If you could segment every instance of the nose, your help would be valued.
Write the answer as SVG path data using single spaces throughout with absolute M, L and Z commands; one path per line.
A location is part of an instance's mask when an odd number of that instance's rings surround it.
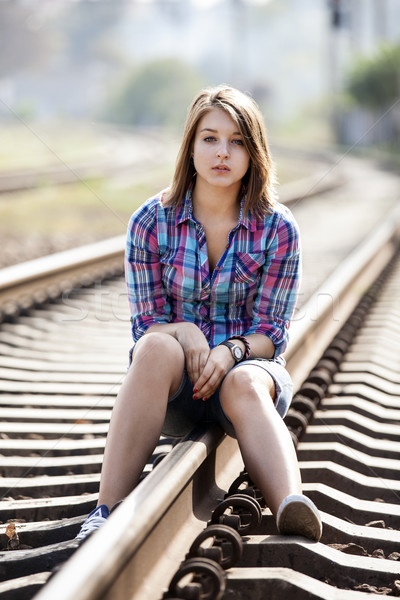
M 229 151 L 227 142 L 220 142 L 222 143 L 218 146 L 217 153 L 217 157 L 222 159 L 223 158 L 227 158 L 229 155 Z

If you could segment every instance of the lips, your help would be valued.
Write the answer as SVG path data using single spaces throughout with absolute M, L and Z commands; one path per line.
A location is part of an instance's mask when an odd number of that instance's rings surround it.
M 230 172 L 231 169 L 226 165 L 222 164 L 219 164 L 213 167 L 214 172 L 215 171 L 222 172 Z

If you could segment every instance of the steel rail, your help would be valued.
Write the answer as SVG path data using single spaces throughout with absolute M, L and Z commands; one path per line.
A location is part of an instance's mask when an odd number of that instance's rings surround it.
M 55 295 L 61 295 L 64 291 L 88 282 L 88 274 L 91 280 L 103 277 L 108 272 L 117 272 L 122 270 L 126 238 L 124 234 L 106 240 L 67 250 L 8 267 L 0 270 L 0 312 L 18 310 L 18 304 L 28 298 L 45 297 L 49 294 L 49 290 Z
M 400 206 L 396 205 L 370 236 L 365 239 L 351 254 L 339 268 L 335 270 L 297 313 L 291 325 L 291 341 L 285 355 L 296 390 L 304 378 L 304 373 L 310 370 L 330 341 L 343 325 L 360 298 L 389 262 L 397 248 L 400 236 Z
M 128 164 L 121 164 L 120 160 L 110 161 L 110 159 L 105 158 L 94 161 L 83 161 L 79 163 L 55 165 L 38 169 L 16 170 L 12 170 L 5 172 L 0 172 L 0 194 L 32 189 L 44 184 L 44 182 L 51 185 L 59 185 L 78 182 L 84 180 L 95 179 L 101 177 L 108 177 L 114 175 L 123 169 L 127 168 Z M 132 166 L 137 166 L 134 162 Z
M 152 139 L 151 152 L 143 154 L 142 150 L 140 157 L 124 159 L 109 156 L 77 161 L 66 161 L 59 156 L 59 164 L 51 164 L 35 168 L 0 170 L 0 194 L 10 193 L 32 189 L 44 184 L 56 186 L 101 178 L 117 177 L 119 174 L 133 171 L 138 172 L 142 168 L 148 166 L 149 160 L 158 165 L 164 160 L 165 150 L 165 142 L 153 132 L 136 132 L 136 136 L 141 134 L 146 142 Z M 298 198 L 309 191 L 311 182 L 319 194 L 327 188 L 327 184 L 336 185 L 337 174 L 330 173 L 325 170 L 301 180 L 306 186 L 297 187 L 297 182 L 290 183 L 285 194 L 292 198 L 292 192 Z M 301 156 L 305 159 L 319 165 L 332 165 L 335 161 L 334 155 L 330 152 L 322 149 L 310 150 L 301 148 Z M 274 145 L 274 150 L 283 155 L 294 156 L 299 160 L 299 150 L 281 144 Z M 121 131 L 115 130 L 114 134 L 121 135 Z
M 222 497 L 229 481 L 239 474 L 242 464 L 236 441 L 224 435 L 216 428 L 204 429 L 200 428 L 188 436 L 172 450 L 164 460 L 125 500 L 96 535 L 88 539 L 36 596 L 34 600 L 69 600 L 126 599 L 145 600 L 160 598 L 174 572 L 178 567 L 188 549 L 188 541 L 207 525 L 212 509 Z M 294 375 L 296 388 L 344 322 L 365 292 L 396 252 L 400 235 L 400 211 L 397 206 L 387 217 L 372 236 L 366 240 L 311 298 L 293 325 L 292 338 L 287 354 L 288 368 Z
M 128 140 L 131 145 L 136 140 L 141 152 L 136 152 L 134 157 L 127 155 L 108 151 L 107 155 L 78 160 L 66 160 L 59 154 L 53 151 L 54 158 L 58 159 L 58 163 L 45 165 L 41 167 L 23 168 L 15 168 L 7 170 L 0 170 L 0 195 L 33 189 L 44 184 L 56 186 L 103 178 L 116 177 L 127 172 L 138 172 L 149 164 L 149 160 L 154 165 L 160 165 L 165 159 L 165 149 L 166 141 L 151 131 L 144 132 L 136 131 L 127 138 L 129 132 L 116 129 L 107 133 L 112 135 L 119 148 L 124 146 Z M 151 139 L 151 147 L 143 149 L 143 141 L 148 144 Z

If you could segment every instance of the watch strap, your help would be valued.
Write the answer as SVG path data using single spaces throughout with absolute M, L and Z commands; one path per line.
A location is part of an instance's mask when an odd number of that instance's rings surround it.
M 243 356 L 239 359 L 235 357 L 233 349 L 236 347 L 237 348 L 242 352 L 242 350 L 238 345 L 233 342 L 230 341 L 230 340 L 226 340 L 217 345 L 223 345 L 227 346 L 230 350 L 236 364 L 237 364 L 243 360 L 245 355 L 245 353 L 243 353 Z

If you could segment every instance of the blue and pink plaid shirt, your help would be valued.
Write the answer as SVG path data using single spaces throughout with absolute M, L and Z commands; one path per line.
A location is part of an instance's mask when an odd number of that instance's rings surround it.
M 213 272 L 209 271 L 205 233 L 202 226 L 193 216 L 191 191 L 189 191 L 180 207 L 163 207 L 162 193 L 146 201 L 132 216 L 128 227 L 125 268 L 131 317 L 133 339 L 137 341 L 153 323 L 193 322 L 201 329 L 212 348 L 233 335 L 263 334 L 269 337 L 275 345 L 275 358 L 285 350 L 288 340 L 288 328 L 296 303 L 300 274 L 300 248 L 298 227 L 289 209 L 277 202 L 272 213 L 261 218 L 243 214 L 243 200 L 238 222 L 229 234 L 225 250 Z

